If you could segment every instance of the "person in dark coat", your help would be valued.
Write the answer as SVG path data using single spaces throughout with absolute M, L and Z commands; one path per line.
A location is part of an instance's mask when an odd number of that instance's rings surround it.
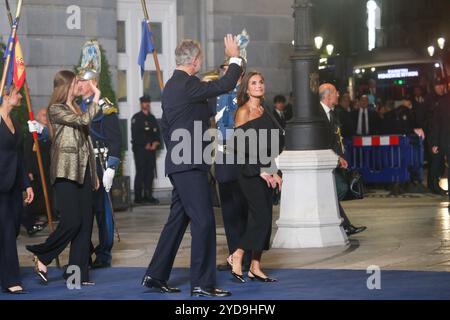
M 367 95 L 362 95 L 359 100 L 359 109 L 352 112 L 352 116 L 353 124 L 355 130 L 355 134 L 362 136 L 374 135 L 379 133 L 380 121 L 379 117 L 374 107 L 369 105 L 369 99 Z
M 161 143 L 160 129 L 157 121 L 150 109 L 151 105 L 151 96 L 145 95 L 140 98 L 141 111 L 132 116 L 131 125 L 133 151 L 136 168 L 136 172 L 134 184 L 135 200 L 135 204 L 147 203 L 156 205 L 159 204 L 159 200 L 153 197 L 152 188 L 156 167 L 156 155 Z
M 98 190 L 93 191 L 93 211 L 95 215 L 98 228 L 98 244 L 95 248 L 91 247 L 91 253 L 95 253 L 95 259 L 91 265 L 93 269 L 110 267 L 112 260 L 112 250 L 114 242 L 114 228 L 113 209 L 108 194 L 111 190 L 116 171 L 120 163 L 122 138 L 118 114 L 118 110 L 110 101 L 107 97 L 103 97 L 99 102 L 101 109 L 94 117 L 89 128 L 89 133 L 93 144 L 96 161 L 97 174 L 100 182 L 100 186 Z M 98 79 L 99 75 L 96 71 L 89 69 L 81 69 L 77 76 L 78 80 L 78 87 L 81 97 L 80 109 L 85 113 L 96 94 L 89 83 L 91 81 L 98 86 Z
M 200 45 L 192 40 L 183 40 L 178 46 L 175 52 L 177 68 L 166 84 L 162 98 L 162 129 L 167 152 L 165 168 L 173 187 L 171 208 L 168 220 L 163 229 L 152 259 L 142 282 L 143 286 L 156 288 L 165 293 L 177 293 L 179 289 L 169 287 L 167 283 L 180 244 L 187 227 L 190 222 L 192 239 L 190 280 L 191 280 L 191 296 L 227 297 L 231 292 L 216 288 L 216 245 L 215 222 L 210 186 L 208 179 L 209 165 L 202 156 L 208 142 L 203 141 L 203 135 L 210 126 L 211 110 L 207 100 L 233 90 L 242 72 L 238 46 L 235 38 L 230 34 L 225 39 L 225 56 L 231 57 L 228 72 L 219 80 L 203 82 L 195 76 L 199 72 L 202 61 L 202 53 Z
M 329 125 L 330 147 L 339 157 L 339 167 L 334 172 L 338 197 L 339 201 L 344 199 L 346 194 L 348 191 L 348 185 L 342 171 L 348 169 L 348 164 L 344 157 L 344 148 L 342 142 L 342 137 L 340 133 L 340 125 L 334 111 L 334 107 L 338 102 L 339 94 L 333 84 L 325 83 L 319 87 L 320 106 L 319 107 L 323 116 L 328 120 Z M 343 220 L 342 226 L 348 236 L 362 232 L 367 229 L 365 226 L 357 227 L 352 225 L 342 206 L 339 202 L 339 212 Z
M 438 78 L 434 80 L 434 91 L 425 97 L 426 114 L 425 121 L 425 133 L 427 137 L 439 136 L 439 133 L 433 133 L 435 121 L 435 112 L 442 107 L 443 108 L 447 108 L 449 103 L 449 95 L 446 91 L 447 82 L 442 78 Z M 428 138 L 426 141 L 426 151 L 429 152 L 429 161 L 430 163 L 428 173 L 428 188 L 434 193 L 440 195 L 445 195 L 445 192 L 439 187 L 439 181 L 445 169 L 444 163 L 445 165 L 444 153 L 442 152 L 435 153 L 432 149 L 434 147 L 433 143 L 437 143 Z
M 450 98 L 448 95 L 443 102 L 434 113 L 432 125 L 433 127 L 431 138 L 432 151 L 434 155 L 438 155 L 445 156 L 448 164 L 450 157 Z M 448 181 L 450 181 L 450 170 L 448 170 Z M 450 198 L 450 192 L 449 195 Z
M 351 99 L 349 93 L 345 93 L 340 96 L 339 103 L 334 109 L 339 122 L 341 125 L 342 135 L 344 138 L 348 138 L 352 137 L 355 133 L 354 125 L 352 119 L 352 114 Z
M 18 124 L 9 116 L 14 107 L 20 106 L 22 97 L 18 90 L 13 86 L 7 89 L 2 97 L 2 103 L 0 106 L 0 220 L 0 277 L 2 289 L 6 292 L 14 294 L 25 293 L 21 283 L 16 239 L 19 233 L 20 227 L 20 220 L 23 209 L 23 202 L 22 191 L 26 189 L 27 195 L 25 203 L 30 204 L 33 200 L 34 195 L 28 178 L 25 173 L 23 159 L 23 148 L 20 128 Z

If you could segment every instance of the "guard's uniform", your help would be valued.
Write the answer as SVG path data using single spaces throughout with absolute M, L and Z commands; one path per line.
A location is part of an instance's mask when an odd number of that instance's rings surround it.
M 156 163 L 156 150 L 147 150 L 145 145 L 157 142 L 161 143 L 160 130 L 158 123 L 155 117 L 150 112 L 147 116 L 141 111 L 134 115 L 131 122 L 132 142 L 134 156 L 136 168 L 136 173 L 134 185 L 135 195 L 135 202 L 140 202 L 144 200 L 153 200 L 152 191 L 152 186 L 155 173 Z
M 96 155 L 97 169 L 97 173 L 100 183 L 100 188 L 94 192 L 93 203 L 93 209 L 95 213 L 98 227 L 99 227 L 99 245 L 95 248 L 96 260 L 93 265 L 99 264 L 110 265 L 112 258 L 111 251 L 113 246 L 114 236 L 114 223 L 112 214 L 112 210 L 107 194 L 103 185 L 103 172 L 108 168 L 115 170 L 118 168 L 120 162 L 121 142 L 121 132 L 120 128 L 117 108 L 113 106 L 110 102 L 106 101 L 102 105 L 102 109 L 94 118 L 90 127 L 90 134 Z M 80 106 L 83 112 L 87 109 L 93 98 L 93 96 L 81 102 Z M 106 168 L 102 166 L 101 158 L 103 155 Z

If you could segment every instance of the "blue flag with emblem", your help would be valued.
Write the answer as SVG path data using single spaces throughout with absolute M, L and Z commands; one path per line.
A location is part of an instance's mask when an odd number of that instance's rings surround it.
M 148 25 L 149 21 L 144 19 L 142 23 L 142 33 L 140 49 L 138 59 L 138 65 L 140 66 L 141 72 L 141 77 L 143 77 L 145 68 L 145 61 L 149 53 L 153 53 L 154 49 L 154 47 L 152 39 L 152 33 Z
M 15 55 L 14 50 L 15 52 L 15 44 L 16 42 L 14 38 L 10 37 L 9 36 L 8 42 L 5 49 L 3 57 L 4 61 L 4 67 L 6 67 L 6 61 L 8 56 L 10 56 L 10 60 L 9 67 L 5 84 L 5 88 L 9 88 L 13 82 L 14 76 L 14 64 L 15 58 L 14 60 Z M 2 98 L 0 95 L 0 103 L 3 103 Z M 12 48 L 12 50 L 9 49 Z

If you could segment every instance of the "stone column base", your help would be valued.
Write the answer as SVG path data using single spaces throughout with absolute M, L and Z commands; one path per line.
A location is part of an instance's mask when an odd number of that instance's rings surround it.
M 272 247 L 293 249 L 298 248 L 317 248 L 335 246 L 344 246 L 348 244 L 348 240 L 344 230 L 340 227 L 342 219 L 340 218 L 333 170 L 336 168 L 338 158 L 332 150 L 315 150 L 311 151 L 284 151 L 279 158 L 279 167 L 283 174 L 283 187 L 281 195 L 280 218 L 276 223 L 278 227 Z

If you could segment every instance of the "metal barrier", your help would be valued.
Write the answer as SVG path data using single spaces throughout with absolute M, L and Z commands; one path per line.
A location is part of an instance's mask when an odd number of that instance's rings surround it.
M 389 183 L 408 182 L 412 180 L 421 181 L 423 178 L 423 165 L 424 159 L 423 140 L 416 136 L 388 135 L 390 136 L 358 136 L 344 140 L 345 148 L 345 157 L 349 164 L 350 169 L 358 171 L 362 174 L 364 181 L 368 183 Z

